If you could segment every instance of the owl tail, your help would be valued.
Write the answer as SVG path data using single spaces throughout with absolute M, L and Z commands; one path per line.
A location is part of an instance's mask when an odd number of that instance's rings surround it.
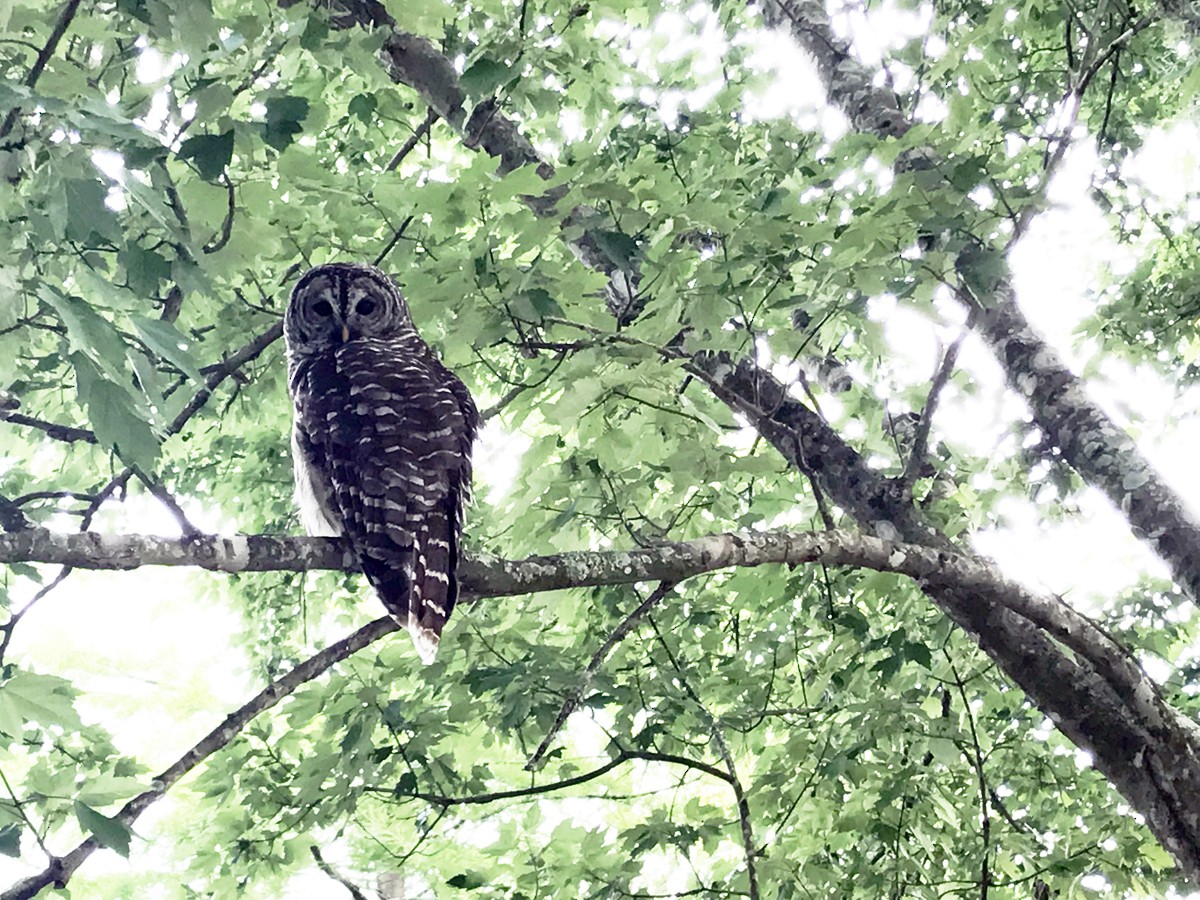
M 377 558 L 369 552 L 360 562 L 368 579 L 390 616 L 402 627 L 409 631 L 422 662 L 427 665 L 434 661 L 444 618 L 434 622 L 422 618 L 420 597 L 416 588 L 419 553 L 412 548 L 406 548 L 399 553 L 391 549 L 384 560 Z
M 436 651 L 443 627 L 453 611 L 458 592 L 456 575 L 457 559 L 457 541 L 448 516 L 442 509 L 435 509 L 425 516 L 415 537 L 413 559 L 413 575 L 409 611 L 405 625 L 412 636 L 418 652 L 425 664 L 431 662 Z
M 410 613 L 402 624 L 410 633 L 416 650 L 423 664 L 428 665 L 434 661 L 440 640 L 440 636 L 427 627 L 422 626 L 417 617 Z

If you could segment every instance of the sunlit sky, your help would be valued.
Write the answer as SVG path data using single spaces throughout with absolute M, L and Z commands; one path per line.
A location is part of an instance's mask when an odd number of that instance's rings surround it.
M 84 716 L 107 724 L 120 749 L 159 771 L 259 688 L 240 652 L 229 640 L 243 628 L 233 611 L 192 600 L 199 579 L 221 577 L 178 570 L 142 570 L 133 591 L 127 574 L 77 573 L 29 615 L 16 634 L 13 653 L 24 662 L 74 680 L 87 691 L 80 705 Z M 1079 372 L 1095 358 L 1096 348 L 1076 340 L 1074 330 L 1093 305 L 1088 292 L 1108 268 L 1119 276 L 1133 267 L 1130 251 L 1117 245 L 1086 191 L 1097 162 L 1090 142 L 1082 135 L 1051 187 L 1052 207 L 1038 218 L 1011 257 L 1022 309 Z M 1127 525 L 1104 498 L 1089 489 L 1076 498 L 1081 513 L 1062 524 L 1045 523 L 1036 504 L 1014 496 L 1000 505 L 1006 526 L 974 535 L 974 543 L 1012 576 L 1035 587 L 1053 590 L 1084 610 L 1136 582 L 1142 573 L 1166 571 L 1130 534 Z M 1090 394 L 1137 436 L 1143 449 L 1184 497 L 1200 509 L 1200 483 L 1193 449 L 1200 445 L 1200 392 L 1179 392 L 1153 373 L 1110 358 L 1089 379 Z M 670 55 L 698 52 L 692 91 L 668 90 L 641 98 L 658 106 L 665 121 L 707 102 L 721 79 L 720 54 L 725 42 L 706 3 L 686 15 L 666 14 L 647 32 L 614 22 L 604 26 L 613 36 L 630 36 L 631 58 L 643 72 Z M 960 369 L 970 373 L 980 390 L 969 399 L 950 387 L 942 399 L 934 434 L 968 454 L 990 457 L 1015 450 L 1008 426 L 1025 413 L 1022 403 L 1004 388 L 998 364 L 977 339 L 969 338 L 960 357 Z M 754 44 L 754 64 L 775 74 L 774 82 L 747 98 L 747 114 L 762 119 L 788 116 L 834 141 L 847 127 L 841 114 L 825 105 L 813 67 L 782 34 L 739 37 Z M 962 316 L 949 301 L 937 304 L 939 322 L 884 297 L 873 300 L 870 314 L 884 324 L 899 378 L 912 384 L 928 383 L 943 348 L 959 334 Z M 1194 126 L 1184 125 L 1152 134 L 1125 173 L 1149 198 L 1174 207 L 1185 194 L 1200 192 L 1200 134 Z M 875 65 L 890 47 L 923 35 L 931 19 L 930 7 L 911 15 L 885 2 L 865 24 L 861 13 L 846 13 L 836 20 L 841 29 L 854 28 L 862 59 Z M 503 492 L 513 477 L 524 439 L 491 424 L 476 470 L 485 491 Z M 148 499 L 108 512 L 97 528 L 177 534 L 175 519 Z M 153 841 L 136 841 L 129 862 L 105 851 L 89 860 L 82 874 L 171 868 L 173 863 Z M 291 896 L 312 897 L 343 890 L 318 873 L 296 879 Z M 150 49 L 137 67 L 139 81 L 156 83 L 170 64 Z M 155 805 L 134 830 L 151 837 L 157 821 L 177 802 L 169 798 Z M 221 518 L 195 500 L 187 508 L 200 527 L 221 528 Z M 32 869 L 16 860 L 0 859 L 0 879 L 6 882 Z M 579 132 L 579 114 L 564 108 L 560 123 L 567 141 Z M 96 162 L 111 178 L 121 177 L 120 160 L 107 153 Z M 314 629 L 315 646 L 341 636 Z M 932 101 L 919 114 L 934 120 L 941 112 Z M 1150 673 L 1161 678 L 1166 670 L 1150 661 Z M 335 845 L 328 855 L 335 864 L 343 862 Z

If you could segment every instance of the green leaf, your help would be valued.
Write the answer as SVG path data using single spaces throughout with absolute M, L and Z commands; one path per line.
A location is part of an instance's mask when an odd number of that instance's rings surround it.
M 637 254 L 637 242 L 633 237 L 618 231 L 598 229 L 590 233 L 601 251 L 619 268 L 623 271 L 630 271 Z
M 65 679 L 23 671 L 18 671 L 0 685 L 0 693 L 11 705 L 7 718 L 6 731 L 13 726 L 13 714 L 23 722 L 30 721 L 45 726 L 60 726 L 68 729 L 82 727 L 74 706 L 74 693 Z M 21 729 L 16 728 L 18 735 Z
M 203 178 L 208 181 L 216 181 L 231 162 L 234 144 L 234 134 L 232 129 L 217 135 L 198 135 L 187 139 L 181 144 L 177 154 L 178 158 L 185 161 L 192 161 Z
M 13 824 L 0 828 L 0 854 L 12 857 L 20 857 L 20 843 L 21 829 L 19 825 Z
M 118 256 L 118 260 L 125 270 L 128 287 L 135 293 L 143 297 L 151 297 L 157 293 L 160 281 L 169 279 L 171 274 L 171 264 L 167 259 L 154 251 L 145 249 L 133 242 L 129 242 L 126 247 Z
M 66 201 L 66 212 L 65 235 L 69 240 L 86 241 L 94 232 L 108 237 L 115 233 L 115 222 L 113 212 L 105 204 L 108 188 L 96 178 L 88 179 L 69 179 L 64 185 Z
M 150 349 L 169 362 L 197 383 L 203 384 L 204 379 L 195 360 L 190 352 L 192 341 L 176 328 L 172 323 L 159 319 L 140 316 L 129 316 L 130 320 L 142 339 Z
M 305 24 L 305 28 L 299 42 L 301 47 L 309 51 L 319 50 L 329 36 L 329 27 L 323 19 L 315 15 L 310 15 Z
M 446 881 L 448 886 L 463 890 L 475 890 L 489 883 L 489 879 L 484 874 L 470 870 L 456 875 Z
M 80 826 L 84 831 L 92 834 L 102 846 L 112 849 L 124 857 L 129 857 L 131 833 L 128 827 L 116 819 L 103 815 L 80 801 L 75 801 L 74 811 Z
M 81 403 L 87 408 L 89 420 L 102 446 L 111 447 L 123 461 L 147 471 L 151 471 L 158 456 L 159 444 L 147 419 L 135 404 L 129 390 L 113 382 L 91 362 L 90 358 L 80 353 L 72 353 L 70 358 L 75 367 L 77 383 Z
M 14 738 L 20 737 L 24 728 L 24 720 L 13 697 L 0 688 L 0 731 Z
M 511 298 L 508 304 L 510 312 L 519 319 L 529 322 L 539 322 L 547 316 L 563 317 L 563 310 L 546 289 L 535 288 L 518 294 Z
M 514 67 L 483 55 L 460 75 L 460 85 L 467 94 L 473 97 L 487 97 L 515 77 Z
M 305 97 L 291 96 L 283 96 L 266 99 L 266 120 L 263 133 L 264 141 L 270 146 L 279 151 L 286 149 L 294 140 L 294 136 L 302 131 L 301 123 L 309 113 L 309 102 Z
M 112 775 L 101 775 L 89 780 L 80 791 L 78 798 L 81 802 L 94 806 L 103 806 L 136 796 L 146 789 L 139 779 L 131 777 L 119 777 Z
M 116 9 L 148 25 L 152 23 L 147 7 L 147 0 L 116 0 Z
M 126 368 L 125 342 L 113 324 L 94 310 L 89 302 L 78 296 L 66 296 L 57 289 L 43 283 L 36 292 L 58 315 L 67 330 L 67 343 L 74 352 L 85 355 L 111 378 L 119 379 L 125 376 Z
M 373 94 L 364 94 L 357 94 L 348 104 L 347 110 L 350 115 L 355 116 L 365 123 L 369 123 L 372 119 L 378 104 L 378 98 Z

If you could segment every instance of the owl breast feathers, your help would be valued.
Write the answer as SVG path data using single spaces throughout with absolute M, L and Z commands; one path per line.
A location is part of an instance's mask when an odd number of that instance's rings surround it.
M 292 444 L 298 506 L 306 528 L 311 535 L 346 536 L 365 575 L 392 616 L 410 632 L 422 660 L 430 662 L 459 593 L 456 575 L 464 509 L 471 483 L 471 452 L 479 424 L 478 411 L 465 385 L 444 366 L 416 332 L 402 293 L 383 272 L 362 264 L 331 264 L 315 267 L 303 275 L 292 293 L 285 320 L 290 392 L 294 409 Z

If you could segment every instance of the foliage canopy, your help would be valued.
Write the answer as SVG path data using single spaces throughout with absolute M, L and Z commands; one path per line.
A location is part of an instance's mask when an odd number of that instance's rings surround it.
M 491 420 L 466 542 L 477 558 L 647 547 L 732 531 L 845 529 L 970 553 L 975 535 L 1029 516 L 1049 531 L 1096 509 L 1097 486 L 1166 559 L 1175 583 L 1154 569 L 1109 592 L 1067 598 L 1106 628 L 1084 636 L 1045 622 L 1074 612 L 1051 598 L 1016 621 L 1014 583 L 979 588 L 844 565 L 734 568 L 664 586 L 615 584 L 477 601 L 455 614 L 435 664 L 422 669 L 405 641 L 391 635 L 300 680 L 283 703 L 229 726 L 155 818 L 134 822 L 121 807 L 244 698 L 382 612 L 353 573 L 91 574 L 12 561 L 2 582 L 0 847 L 15 881 L 87 837 L 131 861 L 67 871 L 71 896 L 279 896 L 310 878 L 331 893 L 392 878 L 391 896 L 574 897 L 904 897 L 1159 894 L 1200 874 L 1200 851 L 1137 781 L 1142 761 L 1185 782 L 1200 771 L 1184 725 L 1150 726 L 1129 710 L 1151 693 L 1184 721 L 1196 711 L 1195 568 L 1165 545 L 1191 525 L 1148 527 L 1172 492 L 1078 404 L 1073 388 L 1011 322 L 1010 240 L 1048 234 L 1048 182 L 1068 165 L 1090 167 L 1091 223 L 1129 264 L 1077 275 L 1087 293 L 1074 357 L 1089 379 L 1138 365 L 1186 403 L 1195 373 L 1195 181 L 1161 194 L 1131 175 L 1144 142 L 1185 120 L 1196 100 L 1194 24 L 1176 9 L 1135 10 L 1122 3 L 877 3 L 828 17 L 821 3 L 515 2 L 16 1 L 0 5 L 0 176 L 0 447 L 0 523 L 6 529 L 146 531 L 156 519 L 187 532 L 295 534 L 280 315 L 298 272 L 326 260 L 375 260 L 402 284 L 423 335 L 468 383 Z M 1062 698 L 1112 636 L 1152 671 L 1162 697 L 1138 670 L 1111 715 L 1160 736 L 1178 755 L 1104 742 L 1109 712 Z M 84 599 L 131 636 L 110 651 L 68 614 Z M 533 775 L 523 767 L 581 684 L 580 702 Z M 582 682 L 591 658 L 648 596 L 650 605 Z M 1170 433 L 1183 405 L 1128 429 Z M 170 687 L 131 689 L 140 671 Z

